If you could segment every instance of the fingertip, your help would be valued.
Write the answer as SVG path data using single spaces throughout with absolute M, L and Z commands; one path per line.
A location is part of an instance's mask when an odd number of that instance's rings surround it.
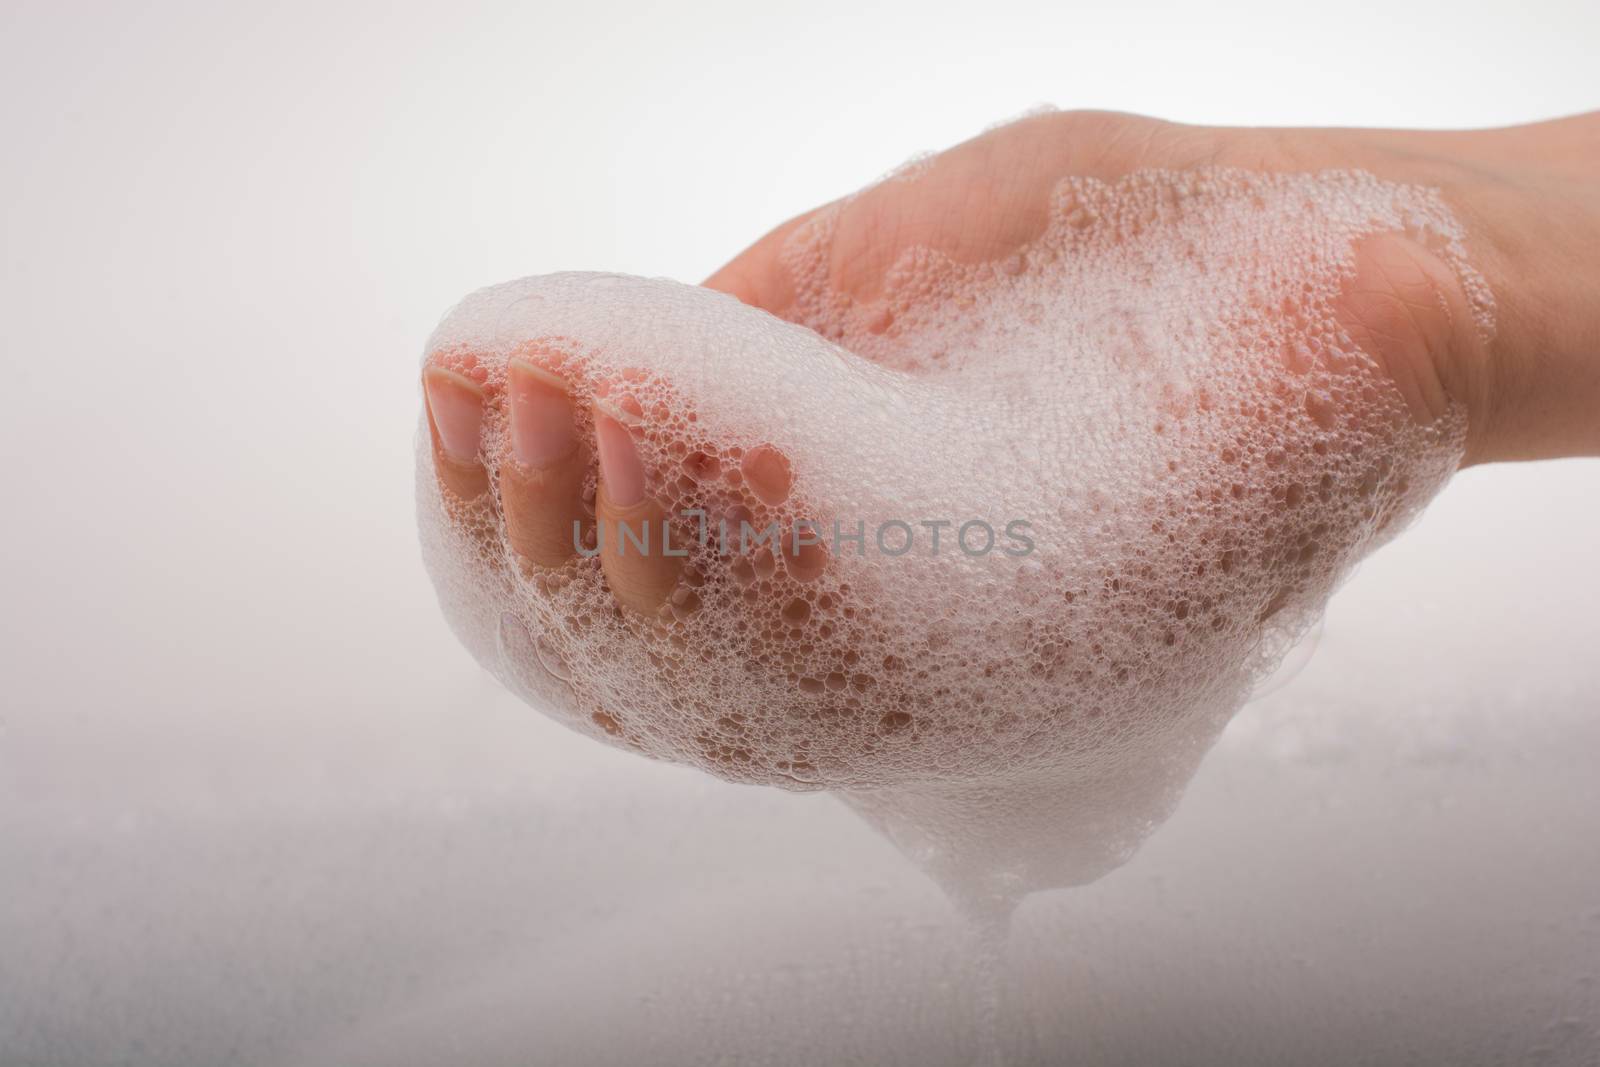
M 589 459 L 578 438 L 568 381 L 541 366 L 519 357 L 509 361 L 507 373 L 511 461 L 500 464 L 500 487 L 508 542 L 521 557 L 543 567 L 560 567 L 576 553 L 588 523 L 583 494 Z
M 671 544 L 670 526 L 660 506 L 648 496 L 645 469 L 630 427 L 636 420 L 627 406 L 597 399 L 594 406 L 596 442 L 600 471 L 596 508 L 597 530 L 602 568 L 615 599 L 623 606 L 643 614 L 656 614 L 668 601 L 681 574 L 684 546 Z
M 487 474 L 479 458 L 480 439 L 484 413 L 485 396 L 482 387 L 470 378 L 448 368 L 433 366 L 423 373 L 424 394 L 437 476 L 447 490 L 464 499 L 472 499 L 482 494 L 488 487 Z
M 704 287 L 728 293 L 747 305 L 782 317 L 791 309 L 795 299 L 793 280 L 783 263 L 781 254 L 791 234 L 798 228 L 833 205 L 829 204 L 791 219 L 769 232 L 712 275 L 703 283 Z
M 578 444 L 569 386 L 565 379 L 521 357 L 509 361 L 507 372 L 507 388 L 510 410 L 510 434 L 513 455 L 518 462 L 530 467 L 542 469 L 570 455 Z
M 612 404 L 597 400 L 594 405 L 596 442 L 599 457 L 601 485 L 610 502 L 619 509 L 632 508 L 645 499 L 645 472 L 629 427 L 624 421 L 628 417 L 622 409 Z

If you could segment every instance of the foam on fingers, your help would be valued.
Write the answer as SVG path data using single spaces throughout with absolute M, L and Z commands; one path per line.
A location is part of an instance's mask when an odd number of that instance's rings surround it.
M 840 790 L 927 861 L 1022 890 L 1089 878 L 1120 862 L 1171 806 L 1211 739 L 1315 615 L 1353 562 L 1422 506 L 1455 469 L 1464 442 L 1464 412 L 1452 403 L 1420 413 L 1336 312 L 1363 238 L 1400 233 L 1456 272 L 1479 330 L 1491 328 L 1490 302 L 1463 258 L 1460 229 L 1432 193 L 1354 173 L 1272 175 L 1209 170 L 1137 173 L 1115 183 L 1069 178 L 1055 188 L 1047 229 L 1003 261 L 962 265 L 917 248 L 901 257 L 869 304 L 855 304 L 829 278 L 835 207 L 790 232 L 783 253 L 797 294 L 791 323 L 696 286 L 614 275 L 559 273 L 473 293 L 436 330 L 429 353 L 470 352 L 496 395 L 516 354 L 535 344 L 569 385 L 577 436 L 593 442 L 595 383 L 625 383 L 632 443 L 678 559 L 675 584 L 655 613 L 619 611 L 594 553 L 578 550 L 559 568 L 490 567 L 470 529 L 499 521 L 501 501 L 441 498 L 424 446 L 418 485 L 427 561 L 456 630 L 486 665 L 545 710 L 595 737 L 741 781 Z M 503 456 L 507 421 L 491 404 L 483 420 L 484 456 Z

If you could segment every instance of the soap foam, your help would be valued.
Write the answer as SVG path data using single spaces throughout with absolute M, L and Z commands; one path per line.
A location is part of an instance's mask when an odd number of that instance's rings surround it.
M 589 399 L 620 382 L 640 404 L 640 452 L 664 510 L 703 509 L 712 528 L 750 500 L 737 483 L 741 456 L 768 443 L 789 457 L 795 484 L 785 503 L 752 508 L 752 526 L 810 520 L 824 533 L 866 531 L 865 546 L 835 542 L 822 577 L 801 582 L 765 550 L 730 557 L 697 540 L 699 520 L 680 518 L 672 542 L 688 548 L 684 583 L 659 620 L 621 612 L 592 557 L 547 572 L 519 563 L 504 538 L 493 494 L 465 506 L 440 495 L 423 425 L 417 492 L 425 556 L 453 628 L 481 662 L 533 705 L 595 738 L 742 782 L 838 791 L 968 903 L 1089 880 L 1123 862 L 1167 813 L 1222 726 L 1308 625 L 1354 561 L 1400 527 L 1443 485 L 1461 458 L 1466 420 L 1458 406 L 1420 426 L 1375 361 L 1340 329 L 1332 308 L 1361 236 L 1406 232 L 1456 269 L 1484 331 L 1492 325 L 1488 298 L 1463 258 L 1460 229 L 1433 193 L 1351 172 L 1277 176 L 1213 169 L 1061 181 L 1045 232 L 1013 257 L 971 266 L 916 248 L 896 262 L 881 298 L 858 305 L 829 283 L 837 205 L 795 232 L 783 253 L 799 295 L 787 322 L 700 287 L 616 275 L 567 273 L 512 282 L 472 294 L 447 316 L 428 344 L 428 357 L 480 379 L 490 396 L 481 453 L 492 472 L 508 449 L 500 397 L 507 359 L 534 346 L 572 382 L 580 434 L 590 435 Z M 960 527 L 976 520 L 998 533 L 993 551 L 973 555 L 951 542 Z M 873 535 L 900 522 L 916 535 L 912 551 L 891 556 Z M 1003 531 L 1019 519 L 1033 548 L 1025 554 Z M 929 523 L 948 522 L 939 554 L 931 552 Z

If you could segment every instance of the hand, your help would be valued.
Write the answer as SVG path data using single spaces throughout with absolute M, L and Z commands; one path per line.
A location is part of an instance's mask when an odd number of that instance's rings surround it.
M 1467 227 L 1467 253 L 1493 293 L 1497 330 L 1487 341 L 1474 328 L 1460 280 L 1439 258 L 1402 235 L 1386 234 L 1363 241 L 1341 311 L 1347 330 L 1388 369 L 1414 416 L 1427 420 L 1453 399 L 1468 411 L 1468 437 L 1463 464 L 1600 453 L 1600 113 L 1506 129 L 1449 132 L 1336 129 L 1260 129 L 1193 127 L 1115 113 L 1072 112 L 1041 115 L 999 128 L 938 155 L 915 180 L 881 183 L 842 205 L 832 248 L 831 284 L 862 303 L 879 294 L 887 271 L 908 248 L 926 246 L 963 263 L 1004 259 L 1044 230 L 1050 190 L 1068 174 L 1111 180 L 1136 170 L 1222 166 L 1271 171 L 1366 170 L 1382 179 L 1434 187 Z M 793 284 L 779 256 L 787 237 L 826 205 L 770 232 L 704 283 L 781 317 L 794 318 Z

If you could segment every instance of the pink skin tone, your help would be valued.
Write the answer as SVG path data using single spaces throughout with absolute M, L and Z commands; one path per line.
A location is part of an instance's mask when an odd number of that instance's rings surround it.
M 520 463 L 541 470 L 568 456 L 578 445 L 577 428 L 573 418 L 566 386 L 560 379 L 523 360 L 513 360 L 508 371 L 508 395 L 511 408 L 511 438 L 514 458 Z
M 1045 226 L 1049 190 L 1068 173 L 1111 180 L 1136 169 L 1221 165 L 1285 171 L 1362 168 L 1384 179 L 1436 187 L 1469 229 L 1468 254 L 1487 279 L 1498 304 L 1497 334 L 1488 342 L 1477 334 L 1457 278 L 1438 258 L 1398 234 L 1364 240 L 1339 307 L 1347 329 L 1384 366 L 1417 421 L 1433 420 L 1453 401 L 1467 409 L 1469 434 L 1464 464 L 1600 453 L 1600 188 L 1600 113 L 1509 129 L 1457 132 L 1226 129 L 1179 126 L 1133 115 L 1061 112 L 1014 123 L 944 152 L 917 181 L 876 186 L 844 206 L 835 241 L 834 283 L 856 299 L 871 299 L 900 252 L 914 245 L 933 247 L 961 263 L 1004 258 L 1036 236 Z M 528 566 L 557 569 L 573 558 L 572 523 L 590 520 L 583 489 L 594 464 L 599 468 L 592 518 L 604 528 L 661 521 L 637 447 L 625 392 L 595 401 L 590 432 L 581 434 L 569 384 L 537 352 L 511 361 L 504 389 L 492 393 L 469 373 L 436 355 L 423 376 L 436 471 L 443 491 L 465 501 L 484 494 L 495 467 L 508 540 Z M 600 556 L 605 579 L 622 608 L 646 615 L 667 611 L 683 576 L 681 558 L 618 550 L 619 536 L 604 536 Z M 792 312 L 792 293 L 777 251 L 802 216 L 769 233 L 705 283 L 781 317 Z M 746 453 L 740 467 L 753 502 L 776 504 L 787 497 L 794 477 L 786 456 L 769 445 Z M 509 407 L 510 454 L 486 465 L 479 440 L 488 404 Z M 788 565 L 797 577 L 816 576 L 827 564 L 826 553 L 808 547 Z
M 622 422 L 601 410 L 596 410 L 595 427 L 601 473 L 608 501 L 614 506 L 626 508 L 638 505 L 645 497 L 645 472 L 629 430 Z

